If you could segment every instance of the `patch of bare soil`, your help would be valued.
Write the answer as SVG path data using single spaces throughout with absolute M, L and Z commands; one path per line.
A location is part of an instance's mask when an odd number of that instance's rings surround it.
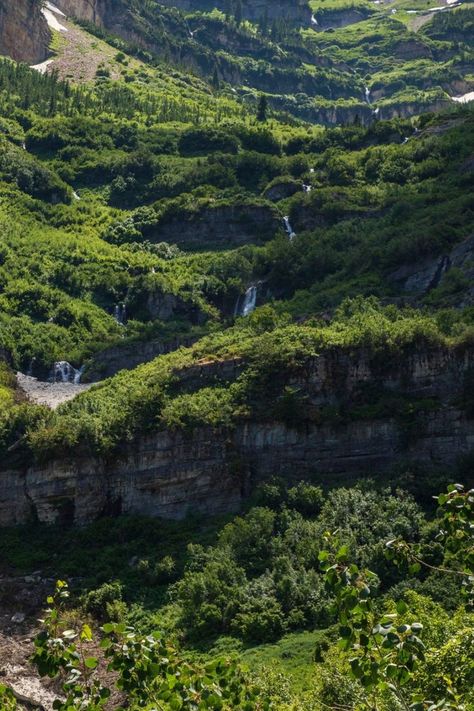
M 42 617 L 45 598 L 53 592 L 55 582 L 54 578 L 43 578 L 39 570 L 30 575 L 16 576 L 6 573 L 0 575 L 0 682 L 11 688 L 18 702 L 20 711 L 53 711 L 53 701 L 61 696 L 60 681 L 40 677 L 30 660 L 34 650 L 34 639 L 40 630 L 38 619 Z M 98 643 L 94 642 L 88 645 L 87 656 L 95 656 L 100 659 L 100 665 L 96 673 L 102 682 L 110 688 L 114 688 L 115 674 L 109 672 Z M 118 692 L 114 690 L 106 708 L 110 711 L 123 705 L 125 698 Z M 68 626 L 75 627 L 75 621 L 71 618 L 68 622 Z
M 11 688 L 19 703 L 19 709 L 27 711 L 37 709 L 41 711 L 52 711 L 54 700 L 60 695 L 53 681 L 41 679 L 30 661 L 33 650 L 33 639 L 39 630 L 37 621 L 46 595 L 51 593 L 55 581 L 43 579 L 36 573 L 30 576 L 15 577 L 6 575 L 0 576 L 0 682 Z
M 99 67 L 108 69 L 111 79 L 119 79 L 122 66 L 115 59 L 117 51 L 101 40 L 89 34 L 62 15 L 57 15 L 51 10 L 46 10 L 50 17 L 59 20 L 63 31 L 56 31 L 53 43 L 53 50 L 57 55 L 34 67 L 42 73 L 56 71 L 61 79 L 68 79 L 78 83 L 89 82 L 94 80 Z
M 75 82 L 86 82 L 93 81 L 100 66 L 106 67 L 110 73 L 111 78 L 118 79 L 120 74 L 117 64 L 114 60 L 114 50 L 104 43 L 85 32 L 70 22 L 63 21 L 68 30 L 67 34 L 61 34 L 60 38 L 61 46 L 58 55 L 48 67 L 47 71 L 56 70 L 62 79 L 69 79 Z

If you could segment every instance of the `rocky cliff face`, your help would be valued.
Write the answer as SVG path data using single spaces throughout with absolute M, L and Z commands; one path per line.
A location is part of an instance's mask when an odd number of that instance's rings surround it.
M 141 364 L 148 362 L 161 355 L 174 351 L 183 346 L 190 347 L 197 338 L 187 337 L 177 337 L 170 340 L 158 340 L 134 342 L 123 346 L 114 346 L 102 351 L 93 358 L 82 379 L 83 382 L 96 382 L 112 376 L 124 369 L 132 369 Z
M 317 25 L 312 25 L 313 29 L 318 30 L 326 30 L 330 28 L 336 29 L 345 27 L 362 21 L 372 14 L 372 10 L 368 8 L 359 10 L 353 9 L 346 9 L 321 12 L 316 13 Z
M 57 7 L 69 16 L 82 20 L 91 22 L 95 24 L 102 25 L 107 17 L 110 16 L 113 9 L 113 3 L 109 0 L 59 0 L 56 3 Z
M 260 243 L 274 236 L 281 223 L 281 218 L 275 207 L 268 205 L 256 205 L 237 204 L 225 206 L 213 206 L 205 207 L 199 210 L 170 215 L 162 220 L 151 234 L 145 236 L 155 242 L 164 241 L 184 247 L 225 245 L 226 247 L 243 245 L 249 243 Z
M 308 25 L 310 23 L 311 13 L 307 0 L 243 0 L 242 5 L 242 13 L 244 18 L 253 21 L 257 21 L 265 17 L 271 20 L 281 18 L 289 21 Z M 202 11 L 211 10 L 216 7 L 225 12 L 228 5 L 225 0 L 162 0 L 161 4 L 171 7 L 176 7 L 183 10 L 188 11 L 198 10 Z
M 215 514 L 236 510 L 256 482 L 275 475 L 292 480 L 305 477 L 324 480 L 336 477 L 349 480 L 361 474 L 375 476 L 401 462 L 416 462 L 429 467 L 451 466 L 461 454 L 474 450 L 474 420 L 461 407 L 466 395 L 466 383 L 474 365 L 473 348 L 466 351 L 436 349 L 414 353 L 392 360 L 374 358 L 368 353 L 332 353 L 311 360 L 291 383 L 304 397 L 305 417 L 295 426 L 272 420 L 248 420 L 231 429 L 198 428 L 192 431 L 160 431 L 151 436 L 141 438 L 111 462 L 84 455 L 25 468 L 3 469 L 0 478 L 0 525 L 22 523 L 32 516 L 44 522 L 66 521 L 84 524 L 104 514 L 142 514 L 179 519 L 192 512 Z M 324 415 L 324 407 L 355 403 L 361 388 L 382 389 L 387 392 L 434 403 L 410 423 L 393 416 L 349 417 L 342 421 L 328 422 Z M 228 362 L 195 366 L 181 375 L 197 388 L 210 381 L 231 381 L 241 370 L 241 362 Z
M 47 23 L 41 11 L 41 6 L 39 0 L 0 0 L 0 54 L 8 56 L 17 61 L 33 64 L 40 63 L 47 58 L 49 43 L 51 38 Z
M 441 285 L 445 276 L 454 270 L 461 277 L 459 293 L 453 292 L 454 299 L 453 304 L 459 307 L 472 306 L 474 302 L 474 234 L 454 248 L 449 252 L 434 258 L 430 258 L 414 264 L 404 265 L 389 276 L 390 280 L 396 285 L 397 289 L 410 296 L 419 299 L 425 296 L 434 289 Z M 470 170 L 474 171 L 474 156 Z
M 56 5 L 69 16 L 102 26 L 130 40 L 130 25 L 124 24 L 123 19 L 126 14 L 126 9 L 120 0 L 57 0 Z M 310 25 L 311 13 L 307 0 L 243 0 L 242 7 L 243 17 L 250 20 L 257 21 L 265 17 L 269 20 L 280 18 L 294 23 L 306 25 Z M 217 7 L 225 12 L 227 5 L 226 0 L 162 0 L 161 4 L 167 7 L 174 8 L 185 11 L 209 11 Z

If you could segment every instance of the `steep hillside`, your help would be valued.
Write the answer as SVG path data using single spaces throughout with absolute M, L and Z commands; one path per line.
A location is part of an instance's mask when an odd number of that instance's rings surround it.
M 0 2 L 0 175 L 0 710 L 66 711 L 322 711 L 470 711 L 474 709 L 472 589 L 474 570 L 474 209 L 473 11 L 467 2 L 416 0 L 165 0 L 61 0 Z
M 127 0 L 112 5 L 102 0 L 74 3 L 63 0 L 59 4 L 63 11 L 89 24 L 89 30 L 118 36 L 136 51 L 148 50 L 155 56 L 190 70 L 223 89 L 230 86 L 247 103 L 256 103 L 258 92 L 264 92 L 274 108 L 316 123 L 329 124 L 360 122 L 368 124 L 376 118 L 406 117 L 428 110 L 439 110 L 449 105 L 452 97 L 467 94 L 473 87 L 473 54 L 468 38 L 451 34 L 447 24 L 430 34 L 431 24 L 441 27 L 438 17 L 466 15 L 458 24 L 469 25 L 469 9 L 445 6 L 446 13 L 425 12 L 426 4 L 417 0 L 420 10 L 407 10 L 402 3 L 392 7 L 365 2 L 350 6 L 339 3 L 311 4 L 313 15 L 308 4 L 252 2 L 233 4 L 216 7 L 214 3 L 170 2 L 154 5 L 143 5 Z M 418 12 L 426 20 L 418 34 L 414 23 Z

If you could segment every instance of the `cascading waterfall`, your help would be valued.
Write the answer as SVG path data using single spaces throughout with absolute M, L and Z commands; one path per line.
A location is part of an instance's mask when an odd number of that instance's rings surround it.
M 314 14 L 312 14 L 311 17 L 311 24 L 317 26 L 318 24 L 318 22 Z
M 371 105 L 371 93 L 370 89 L 366 86 L 365 87 L 365 97 L 367 104 Z
M 308 184 L 303 184 L 303 190 L 306 194 L 307 193 L 311 192 L 312 188 L 312 186 Z
M 251 286 L 246 292 L 244 298 L 242 308 L 242 316 L 247 316 L 255 310 L 256 306 L 258 289 L 257 286 Z
M 239 296 L 237 300 L 236 305 L 234 311 L 234 316 L 239 316 L 246 317 L 255 310 L 257 301 L 258 290 L 258 286 L 252 284 L 247 290 L 243 296 Z
M 51 379 L 53 383 L 65 383 L 80 384 L 84 368 L 83 366 L 78 369 L 74 368 L 68 361 L 60 361 L 55 363 L 54 362 L 52 377 Z
M 115 304 L 114 315 L 116 321 L 119 325 L 124 326 L 127 319 L 127 315 L 126 306 L 123 302 L 122 304 Z
M 296 237 L 296 233 L 293 230 L 289 221 L 289 216 L 284 216 L 283 219 L 285 230 L 287 233 L 290 241 L 291 241 Z

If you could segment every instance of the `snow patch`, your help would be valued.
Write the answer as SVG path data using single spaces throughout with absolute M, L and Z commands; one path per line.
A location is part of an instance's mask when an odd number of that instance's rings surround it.
M 49 27 L 54 30 L 61 32 L 68 32 L 67 28 L 59 22 L 54 12 L 47 7 L 43 7 L 42 12 L 47 22 Z
M 48 66 L 55 60 L 51 59 L 49 59 L 37 65 L 32 65 L 30 68 L 35 70 L 42 74 L 46 73 Z
M 63 12 L 51 2 L 47 1 L 45 5 L 49 10 L 57 15 L 59 15 L 62 17 L 66 18 L 66 16 L 64 12 Z M 454 0 L 452 1 L 456 1 L 458 0 Z
M 457 97 L 451 97 L 453 101 L 460 103 L 467 103 L 473 101 L 474 101 L 474 91 L 473 91 Z

